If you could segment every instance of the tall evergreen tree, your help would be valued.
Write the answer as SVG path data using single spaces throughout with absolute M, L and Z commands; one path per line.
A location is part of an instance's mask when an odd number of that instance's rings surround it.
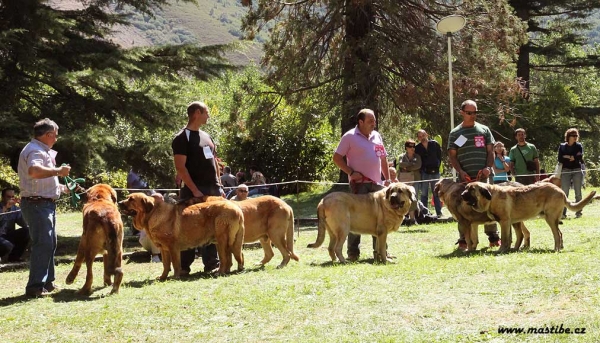
M 568 58 L 570 45 L 582 46 L 586 44 L 585 31 L 591 27 L 586 18 L 595 10 L 600 9 L 600 1 L 594 0 L 540 0 L 536 1 L 522 0 L 508 0 L 519 18 L 526 23 L 529 40 L 519 48 L 517 67 L 517 77 L 521 79 L 523 86 L 526 90 L 530 90 L 531 70 L 555 70 L 559 68 L 577 68 L 585 66 L 593 66 L 600 67 L 600 57 L 594 54 L 583 57 Z M 531 54 L 543 56 L 544 65 L 532 62 Z
M 340 132 L 344 132 L 354 126 L 353 118 L 361 107 L 373 108 L 377 115 L 416 113 L 433 125 L 448 127 L 448 82 L 446 54 L 446 40 L 435 31 L 435 24 L 441 17 L 453 13 L 464 14 L 469 22 L 468 26 L 456 35 L 454 50 L 456 58 L 455 69 L 455 88 L 458 98 L 477 97 L 495 109 L 499 99 L 514 90 L 514 77 L 507 73 L 517 47 L 524 41 L 524 28 L 505 1 L 462 1 L 460 6 L 451 5 L 448 1 L 346 0 L 324 0 L 281 1 L 260 0 L 241 2 L 250 8 L 243 22 L 244 31 L 251 37 L 259 30 L 269 30 L 271 39 L 266 43 L 263 64 L 268 74 L 267 81 L 292 104 L 309 95 L 329 104 L 329 108 L 335 109 L 341 120 Z
M 113 11 L 114 7 L 128 6 L 151 15 L 153 8 L 166 5 L 167 0 L 82 0 L 79 9 L 61 9 L 57 3 L 51 4 L 46 0 L 2 0 L 0 7 L 0 118 L 3 123 L 0 127 L 0 155 L 14 157 L 29 139 L 33 122 L 41 118 L 48 117 L 56 121 L 60 127 L 61 138 L 57 145 L 60 151 L 58 162 L 75 162 L 74 173 L 80 173 L 86 165 L 103 151 L 111 150 L 113 162 L 118 165 L 126 155 L 121 142 L 108 139 L 114 135 L 102 135 L 121 118 L 135 129 L 172 127 L 174 122 L 168 118 L 176 110 L 183 112 L 173 102 L 177 91 L 172 84 L 183 76 L 204 80 L 230 67 L 221 56 L 224 46 L 201 47 L 188 45 L 123 49 L 109 39 L 114 24 L 127 25 L 127 18 Z

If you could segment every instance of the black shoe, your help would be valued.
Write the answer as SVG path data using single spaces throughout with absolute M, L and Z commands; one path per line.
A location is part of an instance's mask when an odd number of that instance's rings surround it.
M 45 285 L 44 288 L 46 291 L 51 292 L 57 291 L 57 292 L 61 290 L 61 288 L 53 282 L 52 282 Z
M 217 261 L 216 263 L 212 263 L 204 267 L 204 271 L 205 273 L 209 273 L 214 271 L 220 267 L 220 263 Z
M 29 297 L 34 298 L 50 296 L 51 294 L 49 291 L 44 288 L 40 288 L 42 289 L 27 289 L 25 295 Z

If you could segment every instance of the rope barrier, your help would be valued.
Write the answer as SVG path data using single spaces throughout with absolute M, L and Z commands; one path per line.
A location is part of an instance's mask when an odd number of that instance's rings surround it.
M 307 184 L 314 184 L 327 186 L 340 185 L 350 185 L 347 183 L 341 183 L 329 181 L 315 181 L 296 180 L 292 181 L 281 182 L 258 185 L 248 185 L 249 188 L 256 187 L 267 187 L 275 185 L 279 185 L 298 184 L 302 183 Z M 115 191 L 144 192 L 151 191 L 148 189 L 119 188 L 114 188 Z M 155 188 L 154 191 L 169 192 L 178 192 L 180 188 L 163 188 L 159 189 Z M 513 177 L 528 176 L 553 175 L 553 173 L 549 173 L 547 174 L 531 174 L 513 175 Z M 435 180 L 420 180 L 418 181 L 402 182 L 408 184 L 414 184 L 435 181 Z M 69 200 L 75 199 L 79 199 L 79 195 L 86 193 L 84 192 L 69 196 Z M 571 171 L 567 172 L 563 172 L 560 174 L 571 174 L 580 173 L 583 171 Z M 0 213 L 0 216 L 9 214 L 11 213 L 20 212 L 20 209 L 15 211 Z M 593 169 L 585 169 L 586 173 L 590 171 L 598 171 L 600 168 Z M 57 202 L 66 201 L 67 198 L 57 199 Z M 238 187 L 222 187 L 225 189 L 235 189 Z M 69 181 L 80 181 L 83 179 L 72 179 Z M 444 178 L 444 176 L 440 176 L 440 178 Z

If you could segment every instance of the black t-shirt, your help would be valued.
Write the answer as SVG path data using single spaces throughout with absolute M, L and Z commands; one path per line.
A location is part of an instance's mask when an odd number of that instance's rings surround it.
M 219 183 L 217 179 L 215 159 L 215 145 L 210 136 L 205 131 L 194 131 L 187 129 L 182 129 L 175 137 L 172 142 L 173 155 L 184 155 L 187 157 L 185 165 L 193 181 L 200 191 L 207 195 L 219 195 Z M 211 154 L 212 156 L 205 156 Z

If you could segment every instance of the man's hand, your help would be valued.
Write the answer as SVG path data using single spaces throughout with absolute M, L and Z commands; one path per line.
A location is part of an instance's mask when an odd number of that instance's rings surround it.
M 490 172 L 489 168 L 485 167 L 487 168 L 483 168 L 480 172 L 485 178 L 489 177 L 490 173 Z
M 349 179 L 352 181 L 359 181 L 363 179 L 363 174 L 357 171 L 353 171 L 349 176 Z
M 59 169 L 57 177 L 58 176 L 65 177 L 69 175 L 71 167 L 68 165 L 62 165 Z

